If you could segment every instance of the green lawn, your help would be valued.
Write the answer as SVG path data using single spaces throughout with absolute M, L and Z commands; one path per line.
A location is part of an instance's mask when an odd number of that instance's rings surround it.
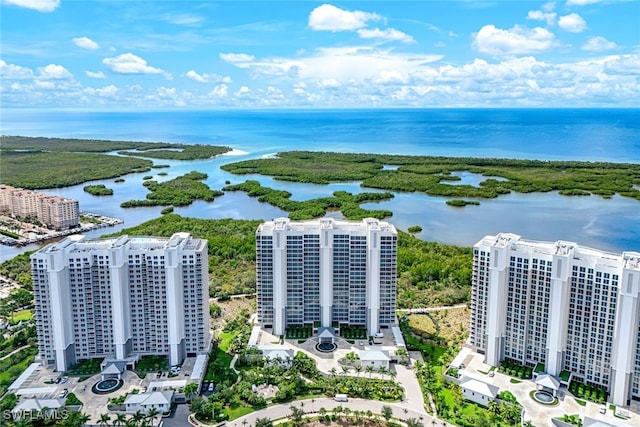
M 248 414 L 255 411 L 252 407 L 241 405 L 230 406 L 230 407 L 224 408 L 224 412 L 229 416 L 229 420 L 233 420 Z
M 21 321 L 31 320 L 33 316 L 32 309 L 23 309 L 25 310 L 16 311 L 13 315 L 13 323 L 18 323 Z
M 219 348 L 225 352 L 227 352 L 230 344 L 233 339 L 235 335 L 235 333 L 227 332 L 222 332 L 219 336 Z

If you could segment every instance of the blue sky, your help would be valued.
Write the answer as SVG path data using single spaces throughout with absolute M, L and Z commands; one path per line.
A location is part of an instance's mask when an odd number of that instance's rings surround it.
M 299 108 L 446 107 L 557 107 L 640 106 L 640 1 L 570 0 L 551 2 L 507 1 L 359 1 L 353 2 L 271 1 L 130 1 L 0 0 L 1 37 L 0 46 L 0 100 L 4 108 L 156 109 L 161 108 Z

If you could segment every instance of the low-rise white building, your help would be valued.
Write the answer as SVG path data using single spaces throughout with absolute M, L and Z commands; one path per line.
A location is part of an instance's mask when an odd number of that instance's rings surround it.
M 468 377 L 462 377 L 460 383 L 464 398 L 484 406 L 488 406 L 489 402 L 494 400 L 498 397 L 499 388 L 493 385 Z
M 277 365 L 287 367 L 291 366 L 295 355 L 295 351 L 288 347 L 280 345 L 276 345 L 272 346 L 268 346 L 258 347 L 262 354 L 263 359 L 268 363 L 272 365 Z
M 360 362 L 362 367 L 365 368 L 368 366 L 372 366 L 376 370 L 382 367 L 389 369 L 389 363 L 391 359 L 387 351 L 376 349 L 371 349 L 369 350 L 360 350 L 359 353 Z
M 66 398 L 59 399 L 55 398 L 28 398 L 20 401 L 11 411 L 14 420 L 20 420 L 18 419 L 28 418 L 35 413 L 44 418 L 54 418 L 58 411 L 66 405 Z M 43 409 L 45 413 L 42 413 Z
M 124 402 L 126 412 L 141 412 L 146 414 L 152 409 L 156 409 L 158 413 L 165 413 L 170 411 L 172 400 L 173 402 L 174 390 L 164 390 L 150 393 L 128 395 Z

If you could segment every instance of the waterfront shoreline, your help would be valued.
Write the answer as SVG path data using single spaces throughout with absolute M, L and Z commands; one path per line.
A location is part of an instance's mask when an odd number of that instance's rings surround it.
M 20 247 L 37 243 L 46 243 L 51 241 L 55 241 L 63 237 L 76 234 L 80 234 L 98 229 L 115 226 L 124 222 L 122 219 L 105 216 L 100 214 L 85 212 L 81 212 L 80 217 L 90 217 L 95 220 L 100 221 L 100 223 L 86 223 L 78 227 L 65 230 L 56 231 L 51 233 L 44 234 L 37 237 L 15 239 L 5 236 L 0 236 L 0 244 L 7 246 L 13 246 Z

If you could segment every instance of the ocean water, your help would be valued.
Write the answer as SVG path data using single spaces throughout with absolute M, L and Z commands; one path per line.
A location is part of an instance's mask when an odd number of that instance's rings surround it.
M 269 177 L 232 175 L 218 168 L 225 163 L 271 155 L 280 151 L 301 150 L 429 155 L 626 162 L 640 163 L 640 109 L 425 109 L 419 110 L 355 110 L 103 112 L 12 110 L 2 112 L 0 130 L 1 134 L 97 139 L 154 141 L 227 145 L 235 150 L 233 154 L 202 161 L 155 161 L 172 167 L 152 172 L 158 180 L 170 179 L 195 169 L 210 175 L 206 182 L 212 188 L 221 189 L 227 180 L 236 183 L 255 178 L 265 185 L 291 192 L 295 201 L 325 196 L 337 190 L 356 192 L 375 190 L 361 188 L 358 182 L 321 185 L 280 182 Z M 395 215 L 388 220 L 402 229 L 421 224 L 423 239 L 470 246 L 487 234 L 510 231 L 528 239 L 573 241 L 583 245 L 614 251 L 640 250 L 640 202 L 617 196 L 607 201 L 599 197 L 564 197 L 556 193 L 528 194 L 514 193 L 460 209 L 446 206 L 446 199 L 419 194 L 397 193 L 393 200 L 375 204 L 370 207 L 391 209 Z M 84 185 L 44 191 L 78 199 L 82 210 L 123 218 L 127 228 L 157 216 L 161 208 L 120 209 L 120 202 L 144 197 L 147 191 L 141 184 L 144 173 L 125 176 L 125 182 L 117 185 L 111 180 L 96 181 L 114 189 L 114 196 L 105 198 L 88 195 L 81 190 Z M 203 218 L 245 218 L 268 219 L 287 214 L 278 209 L 258 202 L 242 193 L 228 193 L 211 203 L 199 202 L 174 210 L 181 215 Z M 0 247 L 0 259 L 6 259 L 25 249 Z M 463 183 L 476 183 L 482 178 L 463 172 Z M 110 228 L 89 233 L 95 237 L 119 228 Z M 166 177 L 156 176 L 161 171 L 169 173 Z

